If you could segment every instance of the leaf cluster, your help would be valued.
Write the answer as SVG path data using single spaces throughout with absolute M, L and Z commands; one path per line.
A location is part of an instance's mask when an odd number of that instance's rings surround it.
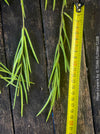
M 11 85 L 15 87 L 15 93 L 14 97 L 13 110 L 15 107 L 16 99 L 20 92 L 21 102 L 21 116 L 23 116 L 23 97 L 24 95 L 22 94 L 25 94 L 25 98 L 27 105 L 28 103 L 28 95 L 30 84 L 34 84 L 34 83 L 30 81 L 30 74 L 32 71 L 31 72 L 31 67 L 29 57 L 28 49 L 27 45 L 28 47 L 28 43 L 30 47 L 34 57 L 37 63 L 39 64 L 39 62 L 34 49 L 28 32 L 25 26 L 25 21 L 24 23 L 25 17 L 25 13 L 23 0 L 20 0 L 21 4 L 22 14 L 22 20 L 23 24 L 21 32 L 21 37 L 19 42 L 18 45 L 15 55 L 14 59 L 12 72 L 10 72 L 8 68 L 1 63 L 0 64 L 0 72 L 4 73 L 8 75 L 9 75 L 9 77 L 5 77 L 1 75 L 0 74 L 0 78 L 4 80 L 8 83 L 7 86 Z
M 10 85 L 14 86 L 15 88 L 15 92 L 13 108 L 15 107 L 16 99 L 18 95 L 19 97 L 19 93 L 20 91 L 21 103 L 21 116 L 23 116 L 23 94 L 25 94 L 26 103 L 28 104 L 28 96 L 27 92 L 29 92 L 30 83 L 31 84 L 33 84 L 30 80 L 31 67 L 29 58 L 28 49 L 27 45 L 30 44 L 29 45 L 37 63 L 39 63 L 39 62 L 33 47 L 32 44 L 30 37 L 27 30 L 25 26 L 25 15 L 24 4 L 23 0 L 20 0 L 22 13 L 22 20 L 23 24 L 21 32 L 21 37 L 19 42 L 18 45 L 14 59 L 13 68 L 11 73 L 8 68 L 1 63 L 0 64 L 0 72 L 4 73 L 8 75 L 8 77 L 7 77 L 0 75 L 0 78 L 4 80 L 8 83 L 7 86 Z M 63 0 L 63 2 L 61 14 L 61 23 L 59 31 L 59 37 L 58 42 L 56 48 L 54 59 L 54 62 L 48 85 L 49 86 L 47 87 L 52 89 L 48 98 L 45 104 L 38 114 L 37 115 L 37 116 L 40 115 L 49 103 L 50 101 L 50 109 L 46 121 L 49 119 L 52 109 L 55 103 L 56 99 L 60 98 L 60 59 L 60 52 L 62 51 L 64 59 L 64 62 L 65 72 L 69 71 L 69 65 L 64 45 L 66 41 L 70 52 L 70 43 L 67 34 L 65 20 L 65 16 L 69 18 L 72 22 L 72 18 L 65 12 L 64 13 L 64 9 L 67 5 L 67 0 Z M 56 0 L 53 0 L 53 11 L 55 10 L 56 2 Z M 48 1 L 49 0 L 45 0 L 45 10 L 47 9 Z M 8 4 L 9 5 L 8 1 L 7 0 L 3 0 Z
M 50 101 L 50 108 L 47 118 L 46 122 L 47 121 L 48 121 L 49 118 L 53 107 L 55 103 L 56 97 L 57 99 L 60 98 L 60 74 L 61 76 L 60 71 L 60 51 L 62 51 L 64 59 L 64 62 L 65 72 L 69 71 L 69 65 L 65 50 L 64 44 L 66 43 L 64 43 L 66 40 L 69 48 L 69 52 L 70 50 L 70 44 L 67 34 L 65 23 L 64 15 L 67 16 L 72 22 L 72 18 L 65 12 L 64 13 L 64 8 L 65 8 L 67 4 L 66 0 L 63 0 L 63 2 L 61 14 L 61 23 L 59 33 L 59 37 L 58 44 L 57 44 L 54 58 L 54 62 L 52 71 L 50 77 L 48 87 L 49 88 L 51 87 L 52 89 L 48 98 L 45 104 L 38 114 L 36 115 L 38 116 L 40 115 L 49 103 Z M 53 11 L 55 8 L 56 0 L 54 0 L 53 3 Z M 47 0 L 45 2 L 45 10 L 47 7 Z
M 14 59 L 13 67 L 11 77 L 11 81 L 7 84 L 10 85 L 8 84 L 13 84 L 13 83 L 16 79 L 16 87 L 15 92 L 14 103 L 13 108 L 15 107 L 16 97 L 20 90 L 21 102 L 21 116 L 23 116 L 23 91 L 25 94 L 26 103 L 28 104 L 28 98 L 27 91 L 29 91 L 30 84 L 32 84 L 32 82 L 30 80 L 31 67 L 29 57 L 27 45 L 27 40 L 28 42 L 28 43 L 30 46 L 32 52 L 34 56 L 36 61 L 37 61 L 38 64 L 39 62 L 35 53 L 34 49 L 32 45 L 32 43 L 29 36 L 27 29 L 24 27 L 23 26 L 21 36 L 16 52 Z

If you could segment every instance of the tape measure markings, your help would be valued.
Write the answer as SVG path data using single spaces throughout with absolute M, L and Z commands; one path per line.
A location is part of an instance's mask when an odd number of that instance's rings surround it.
M 74 5 L 74 9 L 73 22 L 73 26 L 72 39 L 72 43 L 71 58 L 70 69 L 69 86 L 68 103 L 67 121 L 66 128 L 66 134 L 76 134 L 77 124 L 77 120 L 78 104 L 79 88 L 80 69 L 81 57 L 82 42 L 83 32 L 83 28 L 84 12 L 84 4 L 81 8 L 81 11 L 79 12 L 75 11 L 78 9 L 76 9 L 76 5 Z

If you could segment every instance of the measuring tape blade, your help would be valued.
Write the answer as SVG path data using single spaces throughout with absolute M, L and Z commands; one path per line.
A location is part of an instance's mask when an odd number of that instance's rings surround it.
M 76 134 L 77 128 L 77 124 L 78 108 L 78 104 L 79 92 L 79 88 L 80 72 L 81 56 L 83 35 L 83 31 L 84 15 L 84 5 L 80 3 L 76 3 L 78 4 L 74 4 L 74 8 L 73 21 L 73 25 L 72 38 L 71 55 L 70 69 L 69 84 L 68 102 L 68 104 L 67 119 L 66 130 L 66 134 Z

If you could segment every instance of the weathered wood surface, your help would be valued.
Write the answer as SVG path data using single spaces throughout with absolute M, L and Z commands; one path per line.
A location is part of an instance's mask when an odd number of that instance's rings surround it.
M 48 123 L 45 122 L 49 108 L 47 107 L 45 111 L 38 117 L 35 116 L 42 107 L 46 101 L 48 97 L 49 93 L 49 89 L 47 87 L 48 81 L 52 67 L 55 50 L 58 39 L 59 34 L 60 18 L 60 14 L 62 3 L 61 1 L 57 3 L 56 8 L 54 12 L 52 10 L 52 1 L 49 1 L 47 11 L 44 10 L 44 0 L 34 0 L 34 2 L 31 0 L 24 0 L 25 4 L 26 18 L 27 16 L 26 22 L 26 26 L 28 30 L 35 50 L 40 62 L 39 66 L 35 61 L 30 50 L 30 55 L 32 70 L 31 80 L 37 84 L 31 86 L 29 96 L 29 105 L 24 104 L 24 116 L 22 119 L 20 116 L 20 98 L 17 98 L 17 101 L 15 109 L 11 114 L 11 106 L 13 105 L 14 89 L 13 87 L 10 87 L 10 95 L 9 93 L 9 89 L 5 88 L 4 97 L 2 93 L 0 96 L 0 106 L 4 107 L 3 102 L 5 97 L 8 112 L 7 113 L 7 117 L 4 111 L 1 117 L 5 123 L 5 118 L 9 119 L 9 126 L 2 123 L 2 120 L 0 120 L 0 132 L 4 134 L 45 134 L 60 134 L 65 134 L 66 128 L 67 97 L 68 91 L 68 73 L 65 75 L 64 70 L 63 56 L 61 56 L 61 97 L 55 104 L 54 109 L 53 107 L 54 116 L 55 132 L 54 131 L 52 118 L 50 117 Z M 100 10 L 98 5 L 100 5 L 99 1 L 94 3 L 93 1 L 88 0 L 86 1 L 85 22 L 85 33 L 84 31 L 85 36 L 86 58 L 85 56 L 84 45 L 83 48 L 81 70 L 80 88 L 79 103 L 78 125 L 77 134 L 94 134 L 94 129 L 92 117 L 92 111 L 90 98 L 89 87 L 92 92 L 91 95 L 94 96 L 93 90 L 92 86 L 95 79 L 92 75 L 92 71 L 95 71 L 93 63 L 96 61 L 91 58 L 93 58 L 92 54 L 96 55 L 95 54 L 95 50 L 94 46 L 90 48 L 90 44 L 92 44 L 92 39 L 94 36 L 94 27 L 96 27 L 93 20 L 95 20 L 94 13 L 99 17 L 99 10 Z M 21 30 L 21 26 L 22 22 L 21 17 L 20 1 L 14 0 L 8 8 L 3 2 L 2 7 L 2 14 L 4 34 L 5 45 L 7 64 L 10 70 L 12 68 L 13 60 L 16 49 L 20 38 Z M 97 128 L 95 124 L 96 134 L 99 134 L 99 127 L 100 121 L 99 116 L 94 116 L 95 121 L 97 124 Z M 72 2 L 69 0 L 68 3 L 68 8 L 67 12 L 72 15 Z M 71 29 L 71 23 L 67 20 L 67 28 L 69 32 Z M 89 69 L 90 69 L 88 76 L 89 76 L 89 86 L 88 83 L 86 61 Z M 5 59 L 5 53 L 3 52 L 0 55 L 0 61 L 2 61 L 1 59 L 3 56 Z M 2 36 L 0 36 L 1 43 L 0 45 L 3 45 L 3 50 L 4 52 L 4 45 L 2 41 Z M 71 35 L 68 31 L 68 35 L 71 41 Z M 94 107 L 93 105 L 93 109 L 98 108 L 98 112 L 100 107 Z M 95 30 L 99 30 L 98 31 L 97 35 L 100 34 L 99 29 L 95 29 Z M 4 85 L 1 87 L 4 87 L 5 83 L 1 83 Z M 4 58 L 3 63 L 6 63 Z M 5 126 L 9 129 L 4 129 Z M 93 16 L 92 20 L 91 20 L 92 14 Z M 99 27 L 99 22 L 97 22 L 97 23 Z M 89 30 L 91 28 L 92 32 Z M 93 99 L 92 103 L 95 101 Z M 5 111 L 5 109 L 2 110 Z
M 80 86 L 79 99 L 79 103 L 78 118 L 78 128 L 77 130 L 78 134 L 82 133 L 83 134 L 94 134 L 94 129 L 93 122 L 92 111 L 91 102 L 89 88 L 87 77 L 87 72 L 86 63 L 85 54 L 84 45 L 83 43 L 82 58 L 81 68 L 80 79 Z
M 89 84 L 91 97 L 93 113 L 94 124 L 95 132 L 96 134 L 100 134 L 100 2 L 99 0 L 95 1 L 91 0 L 93 1 L 88 0 L 90 1 L 87 0 L 86 4 L 85 17 L 85 25 L 84 29 L 85 33 L 85 40 L 86 54 L 87 62 L 88 72 Z
M 13 134 L 13 124 L 12 120 L 11 105 L 9 93 L 9 88 L 7 88 L 5 87 L 6 83 L 4 81 L 0 80 L 0 88 L 1 92 L 0 97 L 0 134 L 5 134 L 10 133 L 8 134 Z M 1 4 L 0 6 L 0 62 L 3 62 L 1 63 L 6 64 L 5 53 L 3 39 L 2 25 L 1 12 Z

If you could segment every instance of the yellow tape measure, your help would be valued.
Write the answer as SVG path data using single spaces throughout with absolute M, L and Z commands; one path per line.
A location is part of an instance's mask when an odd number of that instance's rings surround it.
M 78 103 L 79 91 L 79 87 L 80 71 L 81 57 L 83 34 L 83 30 L 84 14 L 84 5 L 80 3 L 76 3 L 78 4 L 74 4 L 74 8 L 73 21 L 73 26 L 72 39 L 71 58 L 70 69 L 69 86 L 68 103 L 67 119 L 66 130 L 66 134 L 76 134 L 77 128 L 77 124 L 78 108 Z

